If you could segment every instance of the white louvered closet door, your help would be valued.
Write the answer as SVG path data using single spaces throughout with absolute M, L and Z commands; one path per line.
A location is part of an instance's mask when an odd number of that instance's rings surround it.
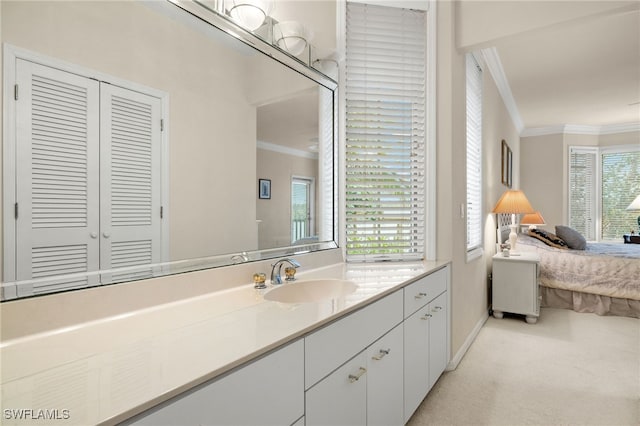
M 16 62 L 17 82 L 20 89 L 16 120 L 17 133 L 16 148 L 16 200 L 18 204 L 18 216 L 16 222 L 16 277 L 18 281 L 98 270 L 99 264 L 99 185 L 98 181 L 99 161 L 99 82 L 23 60 Z M 32 289 L 23 286 L 20 296 L 97 284 L 97 278 L 82 276 L 77 279 L 65 279 L 44 285 L 34 284 Z
M 160 206 L 161 104 L 161 99 L 111 85 L 102 83 L 101 88 L 101 236 L 101 269 L 124 268 L 160 262 L 161 227 Z M 149 277 L 152 268 L 136 268 L 130 272 L 102 274 L 102 283 Z

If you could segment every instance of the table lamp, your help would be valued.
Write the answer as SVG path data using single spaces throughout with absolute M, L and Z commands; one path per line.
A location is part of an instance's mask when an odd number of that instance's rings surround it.
M 546 225 L 545 220 L 539 211 L 524 215 L 521 220 L 521 225 L 528 225 L 530 229 L 536 229 L 537 225 Z
M 628 211 L 640 211 L 640 195 L 638 195 L 633 201 L 626 209 Z M 637 220 L 639 231 L 640 234 L 640 216 L 638 216 Z
M 526 214 L 535 213 L 535 211 L 527 199 L 524 193 L 520 190 L 506 190 L 503 194 L 492 211 L 494 213 L 504 213 L 512 215 L 512 223 L 510 226 L 511 231 L 509 237 L 511 251 L 516 249 L 517 233 L 516 214 Z

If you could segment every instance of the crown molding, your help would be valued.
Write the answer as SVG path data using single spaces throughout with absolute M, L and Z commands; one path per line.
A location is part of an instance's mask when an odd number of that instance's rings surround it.
M 520 133 L 520 137 L 526 137 L 559 134 L 571 134 L 594 135 L 598 136 L 602 135 L 633 132 L 640 131 L 640 122 L 635 123 L 629 123 L 609 125 L 600 126 L 578 125 L 573 125 L 569 124 L 535 128 L 529 128 L 523 129 Z
M 257 141 L 257 148 L 299 157 L 311 159 L 318 159 L 318 153 L 309 152 L 301 150 L 267 142 L 261 141 Z
M 545 127 L 531 128 L 525 128 L 510 87 L 497 50 L 495 47 L 480 49 L 482 60 L 488 69 L 495 83 L 513 123 L 521 137 L 541 136 L 545 135 L 562 134 L 602 135 L 611 134 L 634 132 L 640 131 L 640 122 L 597 126 L 568 124 L 564 124 Z
M 486 48 L 481 50 L 482 57 L 495 83 L 507 110 L 518 133 L 522 133 L 524 129 L 524 124 L 518 109 L 503 68 L 496 47 Z

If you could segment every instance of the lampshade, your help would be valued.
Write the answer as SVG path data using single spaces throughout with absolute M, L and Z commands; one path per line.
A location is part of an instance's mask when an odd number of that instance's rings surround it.
M 252 31 L 260 27 L 263 23 L 265 19 L 271 12 L 273 4 L 271 0 L 226 0 L 229 16 L 240 25 L 249 30 Z
M 627 210 L 640 210 L 640 195 L 638 195 L 626 209 Z
M 522 219 L 521 221 L 521 225 L 544 225 L 546 224 L 544 219 L 540 213 L 540 212 L 536 211 L 535 213 L 525 214 Z
M 512 214 L 512 222 L 510 226 L 511 230 L 509 237 L 510 246 L 512 250 L 515 250 L 517 241 L 517 232 L 516 217 L 515 219 L 516 214 L 533 214 L 535 211 L 521 190 L 506 190 L 503 194 L 494 208 L 492 213 L 501 213 Z
M 306 29 L 301 23 L 294 21 L 283 21 L 275 24 L 273 28 L 273 33 L 274 41 L 278 47 L 288 52 L 294 56 L 298 56 L 303 52 L 311 38 L 310 35 Z
M 535 211 L 521 190 L 506 190 L 497 203 L 492 212 L 495 213 L 524 214 L 535 213 Z

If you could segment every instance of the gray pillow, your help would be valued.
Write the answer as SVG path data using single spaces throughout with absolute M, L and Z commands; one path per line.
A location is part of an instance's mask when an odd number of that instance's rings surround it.
M 555 232 L 558 237 L 565 241 L 569 248 L 577 250 L 585 250 L 587 244 L 585 239 L 579 232 L 572 228 L 565 226 L 555 226 Z

